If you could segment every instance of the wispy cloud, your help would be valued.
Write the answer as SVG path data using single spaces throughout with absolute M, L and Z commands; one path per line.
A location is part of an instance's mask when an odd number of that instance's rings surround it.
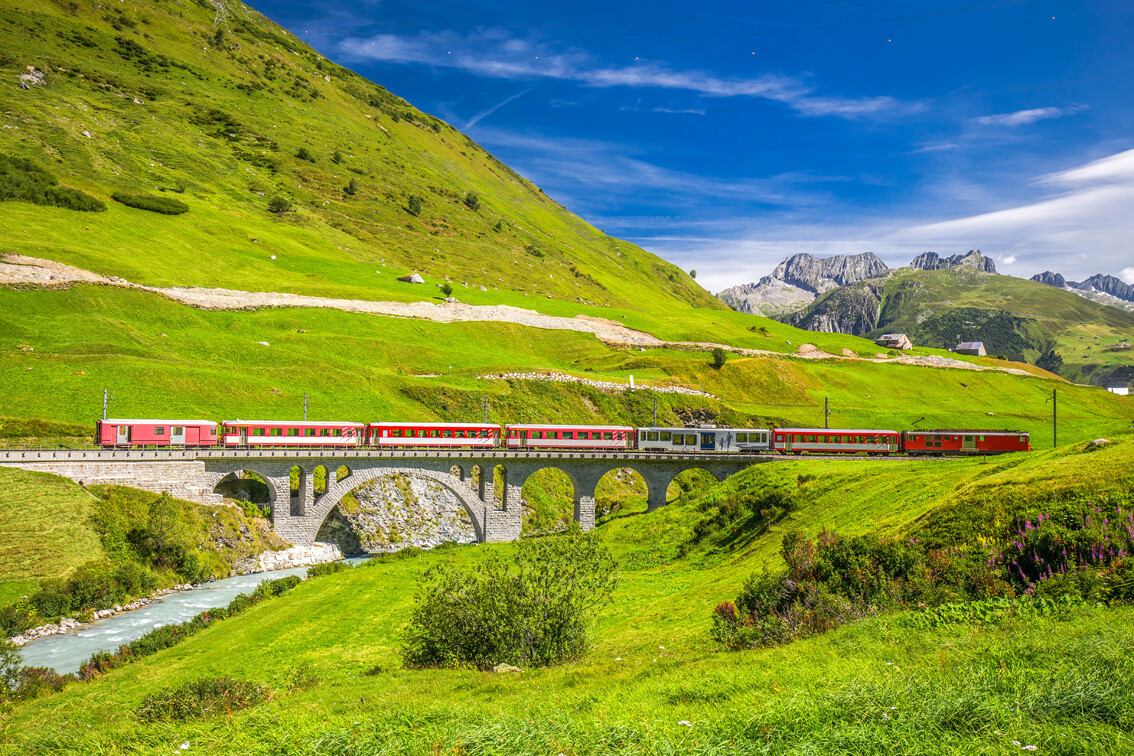
M 777 102 L 808 116 L 833 116 L 852 119 L 917 112 L 922 106 L 918 103 L 900 101 L 889 96 L 847 97 L 819 94 L 805 78 L 770 73 L 748 78 L 723 77 L 704 71 L 675 69 L 658 62 L 640 60 L 629 66 L 610 66 L 581 50 L 556 51 L 539 40 L 513 36 L 503 30 L 486 30 L 470 35 L 461 35 L 451 31 L 425 32 L 412 36 L 386 34 L 348 38 L 339 43 L 340 51 L 346 56 L 355 59 L 456 69 L 477 75 L 512 80 L 554 79 L 574 82 L 584 86 L 603 88 L 619 87 L 672 89 L 693 92 L 706 97 L 736 97 L 757 98 Z
M 535 87 L 530 87 L 511 96 L 487 109 L 480 112 L 473 116 L 465 125 L 464 130 L 467 131 L 484 119 L 515 100 L 532 91 Z
M 983 116 L 974 119 L 977 124 L 988 126 L 996 126 L 1013 127 L 1032 124 L 1039 121 L 1058 118 L 1076 113 L 1086 109 L 1082 106 L 1076 106 L 1068 108 L 1048 107 L 1021 110 L 1013 112 Z

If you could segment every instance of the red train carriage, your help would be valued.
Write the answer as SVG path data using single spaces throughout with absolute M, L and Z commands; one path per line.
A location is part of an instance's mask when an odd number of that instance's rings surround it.
M 616 426 L 527 424 L 504 426 L 504 446 L 510 449 L 572 449 L 595 450 L 616 450 L 632 448 L 636 430 L 632 427 Z
M 501 433 L 501 426 L 492 424 L 457 423 L 380 422 L 368 424 L 368 445 L 377 447 L 492 448 L 498 445 Z
M 332 447 L 357 446 L 364 437 L 365 424 L 346 422 L 267 421 L 253 421 L 235 420 L 222 422 L 222 440 L 224 446 L 309 446 Z
M 1011 430 L 939 429 L 940 430 L 906 431 L 902 432 L 902 447 L 905 453 L 915 455 L 935 455 L 996 454 L 1020 451 L 1030 451 L 1030 437 L 1027 432 Z
M 890 454 L 898 451 L 900 444 L 900 433 L 890 430 L 838 429 L 798 428 L 776 428 L 773 432 L 772 449 L 783 454 L 819 453 L 826 454 L 837 453 L 860 454 Z
M 96 422 L 96 437 L 101 446 L 188 446 L 197 447 L 217 445 L 217 425 L 216 421 L 200 420 L 153 420 L 131 419 L 107 419 Z

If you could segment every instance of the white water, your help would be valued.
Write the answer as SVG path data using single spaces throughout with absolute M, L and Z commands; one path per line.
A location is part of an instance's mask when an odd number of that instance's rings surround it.
M 97 651 L 115 650 L 122 644 L 131 642 L 157 627 L 183 622 L 208 609 L 226 606 L 239 594 L 251 592 L 262 581 L 294 575 L 304 576 L 308 567 L 288 569 L 233 577 L 206 584 L 197 589 L 167 595 L 142 608 L 82 626 L 75 632 L 48 636 L 30 641 L 22 649 L 24 666 L 51 667 L 61 674 L 75 671 Z M 351 564 L 359 563 L 364 557 L 345 560 Z

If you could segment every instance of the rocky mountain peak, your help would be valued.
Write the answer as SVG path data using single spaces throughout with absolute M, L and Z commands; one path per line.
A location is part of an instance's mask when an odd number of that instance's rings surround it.
M 832 289 L 887 274 L 890 270 L 872 251 L 854 255 L 838 255 L 822 258 L 806 253 L 792 255 L 779 264 L 769 276 L 765 276 L 758 282 L 731 287 L 718 293 L 718 298 L 737 311 L 753 314 L 775 317 L 797 311 L 814 301 L 817 296 Z
M 934 252 L 925 252 L 919 255 L 910 263 L 910 267 L 925 270 L 942 270 L 962 266 L 972 267 L 982 272 L 997 273 L 993 259 L 984 256 L 979 250 L 971 250 L 966 254 L 955 254 L 948 257 L 942 257 Z
M 1038 282 L 1047 285 L 1059 288 L 1066 288 L 1068 283 L 1061 274 L 1048 271 L 1042 273 L 1033 275 L 1030 280 Z

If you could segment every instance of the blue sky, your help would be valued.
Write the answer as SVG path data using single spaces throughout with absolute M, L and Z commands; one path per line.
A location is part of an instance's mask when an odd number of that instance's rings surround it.
M 1130 0 L 762 0 L 704 5 L 672 2 L 563 3 L 370 0 L 307 2 L 264 0 L 255 6 L 326 55 L 461 129 L 569 208 L 612 235 L 626 238 L 698 274 L 698 281 L 713 291 L 757 279 L 790 253 L 874 253 L 898 266 L 925 249 L 947 254 L 978 248 L 995 259 L 1001 272 L 1026 276 L 1049 268 L 1077 280 L 1102 271 L 1134 281 L 1134 6 Z

